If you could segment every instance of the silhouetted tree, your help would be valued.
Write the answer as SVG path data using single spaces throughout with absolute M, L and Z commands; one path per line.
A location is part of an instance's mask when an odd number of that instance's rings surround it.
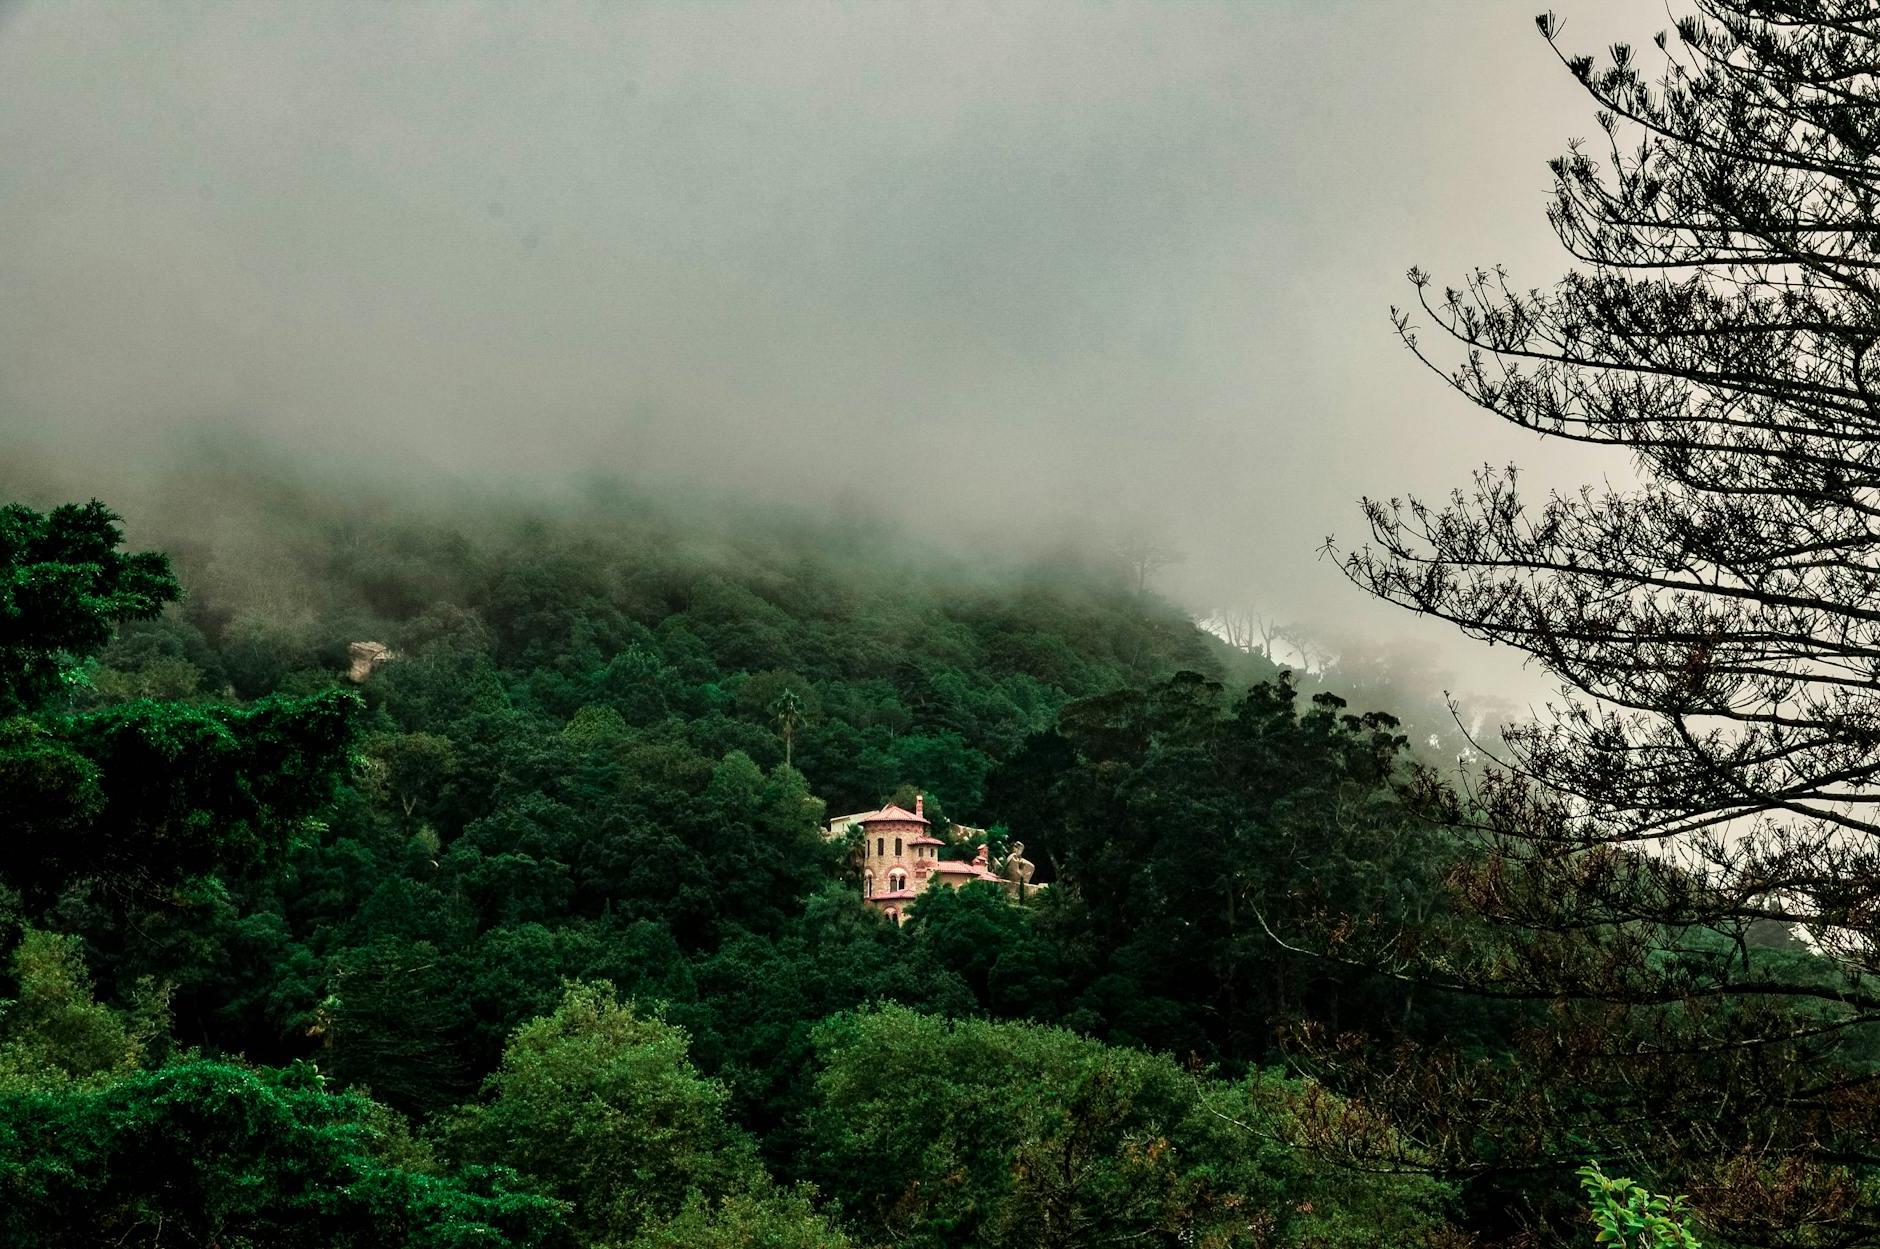
M 1117 542 L 1115 549 L 1116 555 L 1127 570 L 1134 589 L 1138 594 L 1146 592 L 1149 579 L 1159 570 L 1181 563 L 1185 557 L 1181 551 L 1169 543 L 1146 533 L 1131 533 Z
M 1393 310 L 1403 341 L 1467 399 L 1526 431 L 1626 451 L 1637 479 L 1528 503 L 1513 470 L 1484 469 L 1445 502 L 1366 500 L 1372 543 L 1346 558 L 1348 575 L 1372 593 L 1529 654 L 1564 684 L 1552 715 L 1510 731 L 1502 764 L 1446 813 L 1484 833 L 1487 851 L 1461 892 L 1498 925 L 1495 939 L 1461 962 L 1454 946 L 1393 951 L 1404 974 L 1442 973 L 1498 994 L 1556 1002 L 1558 1029 L 1541 1030 L 1524 1079 L 1578 1081 L 1580 1095 L 1497 1135 L 1503 1159 L 1525 1165 L 1625 1150 L 1678 1172 L 1706 1218 L 1746 1243 L 1875 1244 L 1880 1075 L 1857 1055 L 1880 1010 L 1880 399 L 1874 392 L 1880 360 L 1880 9 L 1864 0 L 1704 0 L 1655 41 L 1663 60 L 1649 73 L 1631 46 L 1614 45 L 1607 60 L 1559 54 L 1596 104 L 1600 141 L 1556 160 L 1550 222 L 1577 267 L 1549 289 L 1523 290 L 1498 268 L 1441 291 L 1412 269 L 1421 313 Z M 1830 963 L 1803 971 L 1755 952 L 1750 935 L 1767 922 L 1802 925 Z M 1469 1106 L 1479 1070 L 1419 1068 L 1424 1093 Z M 1418 334 L 1423 318 L 1460 346 L 1460 364 L 1444 365 Z M 1499 1103 L 1518 1119 L 1541 1104 L 1537 1093 Z M 1543 14 L 1539 29 L 1557 50 L 1558 22 Z M 1453 1139 L 1466 1151 L 1485 1139 L 1458 1128 Z

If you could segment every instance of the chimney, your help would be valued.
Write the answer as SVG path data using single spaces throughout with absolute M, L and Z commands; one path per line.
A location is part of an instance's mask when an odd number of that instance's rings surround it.
M 924 808 L 924 794 L 917 793 L 916 798 L 915 815 L 919 817 L 923 816 Z

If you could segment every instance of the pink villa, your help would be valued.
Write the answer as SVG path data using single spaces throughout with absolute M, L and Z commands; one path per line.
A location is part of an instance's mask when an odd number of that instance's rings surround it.
M 929 887 L 939 883 L 956 889 L 972 881 L 1003 882 L 991 869 L 984 844 L 972 862 L 939 859 L 939 849 L 948 843 L 930 834 L 930 822 L 923 816 L 924 796 L 917 796 L 914 812 L 891 804 L 880 810 L 842 817 L 829 824 L 830 833 L 840 835 L 856 825 L 862 828 L 864 845 L 861 870 L 863 902 L 898 923 L 904 921 L 904 907 Z

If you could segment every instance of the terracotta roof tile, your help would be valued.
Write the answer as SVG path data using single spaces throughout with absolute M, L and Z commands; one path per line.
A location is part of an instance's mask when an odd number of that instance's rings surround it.
M 891 804 L 879 810 L 859 817 L 853 817 L 855 821 L 865 825 L 878 822 L 898 822 L 926 824 L 931 823 L 923 816 Z
M 942 873 L 952 875 L 970 875 L 980 879 L 998 881 L 999 877 L 979 864 L 969 862 L 942 860 L 935 864 L 935 869 Z

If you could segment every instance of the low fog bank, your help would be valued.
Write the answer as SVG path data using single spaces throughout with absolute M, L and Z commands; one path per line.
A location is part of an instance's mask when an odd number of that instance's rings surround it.
M 1257 614 L 1314 641 L 1288 662 L 1415 669 L 1418 686 L 1529 695 L 1539 684 L 1499 656 L 1365 598 L 1320 553 L 1327 537 L 1361 540 L 1357 496 L 1443 492 L 1481 462 L 1540 461 L 1542 484 L 1624 474 L 1624 463 L 1543 448 L 1463 406 L 1394 342 L 1385 309 L 1407 296 L 1403 270 L 1508 262 L 1518 283 L 1551 281 L 1563 264 L 1543 221 L 1547 159 L 1593 126 L 1583 99 L 1533 30 L 1527 0 L 1370 3 L 914 5 L 228 4 L 184 0 L 157 8 L 45 2 L 0 6 L 0 282 L 0 476 L 113 499 L 153 535 L 215 524 L 245 543 L 328 489 L 379 507 L 424 497 L 470 512 L 497 498 L 568 504 L 612 481 L 701 517 L 751 504 L 890 527 L 924 544 L 1020 559 L 1133 545 L 1178 554 L 1150 583 L 1197 616 Z M 1570 44 L 1645 39 L 1663 17 L 1618 0 L 1562 4 Z M 263 482 L 278 495 L 269 518 L 210 505 Z
M 380 614 L 357 599 L 361 560 L 406 612 L 457 601 L 462 583 L 426 562 L 441 554 L 459 571 L 524 548 L 555 558 L 591 549 L 596 564 L 637 549 L 660 565 L 713 566 L 787 580 L 806 573 L 870 596 L 904 585 L 912 601 L 948 594 L 1021 600 L 1042 590 L 1120 607 L 1178 631 L 1184 618 L 1250 658 L 1219 658 L 1233 681 L 1265 679 L 1276 667 L 1292 670 L 1303 695 L 1333 691 L 1363 710 L 1384 710 L 1401 717 L 1421 759 L 1441 763 L 1475 751 L 1469 733 L 1493 749 L 1497 726 L 1525 709 L 1459 681 L 1440 647 L 1397 633 L 1361 633 L 1250 610 L 1237 611 L 1181 600 L 1168 583 L 1180 552 L 1120 518 L 1086 516 L 1018 532 L 967 518 L 958 526 L 923 525 L 855 490 L 808 502 L 779 503 L 711 487 L 660 481 L 638 483 L 596 472 L 554 483 L 522 483 L 493 475 L 416 473 L 387 462 L 310 466 L 304 458 L 229 435 L 205 435 L 140 456 L 133 468 L 56 452 L 15 454 L 0 462 L 0 498 L 42 508 L 67 500 L 101 497 L 125 517 L 128 546 L 169 552 L 183 581 L 192 617 L 294 638 L 304 646 L 330 651 L 357 637 L 325 636 L 339 619 L 370 635 Z M 324 581 L 332 568 L 349 568 L 344 586 Z M 1460 726 L 1445 700 L 1452 692 L 1460 698 Z M 813 572 L 797 566 L 807 555 L 818 562 Z
M 904 495 L 881 495 L 862 483 L 833 483 L 818 497 L 777 498 L 701 478 L 665 473 L 634 477 L 606 466 L 537 476 L 488 470 L 452 472 L 412 464 L 393 453 L 310 455 L 249 436 L 206 429 L 153 442 L 136 456 L 76 453 L 70 444 L 15 444 L 0 461 L 0 496 L 41 508 L 73 499 L 102 498 L 124 517 L 130 543 L 205 552 L 246 546 L 254 575 L 292 577 L 301 553 L 338 540 L 358 527 L 410 525 L 459 532 L 472 542 L 488 542 L 532 525 L 578 541 L 651 536 L 704 554 L 770 537 L 874 564 L 888 577 L 898 565 L 944 567 L 955 580 L 996 582 L 1019 573 L 1101 583 L 1174 601 L 1163 575 L 1186 559 L 1163 539 L 1166 528 L 1145 518 L 1070 511 L 1020 527 L 984 514 L 911 510 Z
M 494 474 L 415 472 L 395 462 L 314 461 L 245 438 L 209 434 L 154 451 L 130 466 L 34 450 L 0 461 L 0 498 L 43 508 L 65 501 L 101 497 L 125 518 L 128 545 L 171 552 L 186 580 L 238 610 L 315 603 L 323 597 L 318 570 L 332 551 L 369 533 L 375 544 L 408 532 L 414 551 L 438 540 L 490 551 L 523 542 L 557 548 L 634 543 L 658 547 L 679 559 L 769 561 L 786 576 L 791 561 L 809 553 L 881 584 L 912 577 L 979 591 L 1024 582 L 1060 581 L 1119 595 L 1138 594 L 1140 574 L 1105 526 L 1087 522 L 1001 535 L 991 526 L 927 527 L 862 492 L 837 490 L 816 501 L 776 501 L 707 484 L 665 479 L 633 480 L 600 470 L 541 483 Z M 1161 611 L 1174 609 L 1150 582 L 1145 600 Z

